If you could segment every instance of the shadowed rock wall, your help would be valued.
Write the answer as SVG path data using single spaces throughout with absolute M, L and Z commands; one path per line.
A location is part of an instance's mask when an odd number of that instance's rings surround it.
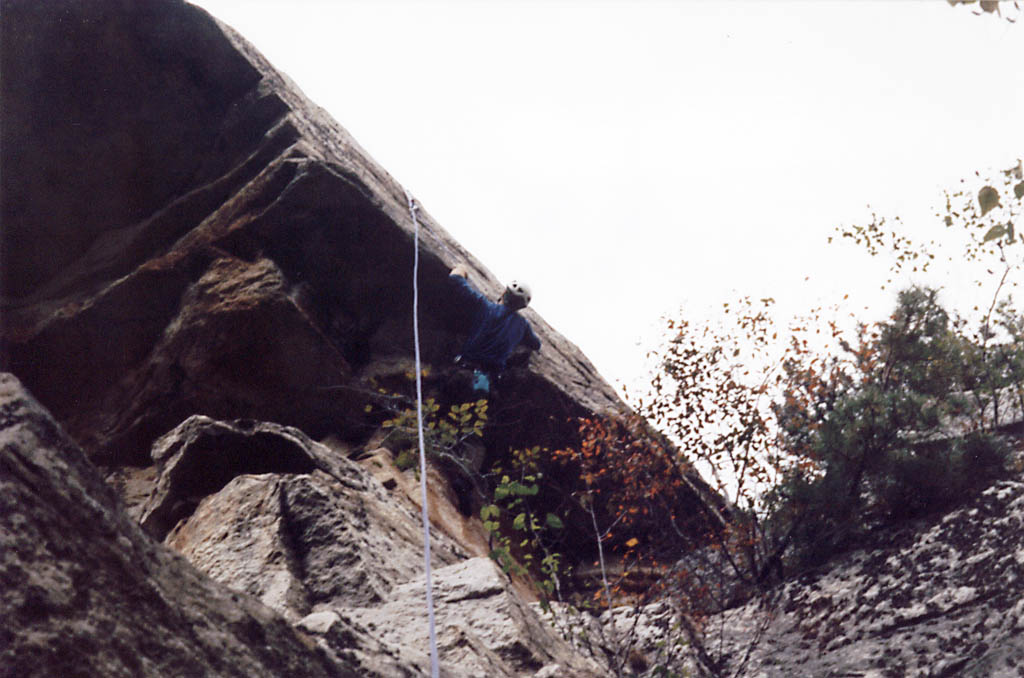
M 315 437 L 334 432 L 356 440 L 368 434 L 358 417 L 360 377 L 380 373 L 383 359 L 411 354 L 412 233 L 404 192 L 325 112 L 313 105 L 239 36 L 195 7 L 173 0 L 139 3 L 5 0 L 3 7 L 2 155 L 3 359 L 99 462 L 143 463 L 151 441 L 194 412 L 225 418 L 254 417 L 298 425 Z M 581 353 L 531 311 L 526 312 L 545 344 L 530 368 L 514 376 L 522 429 L 515 439 L 572 437 L 566 417 L 619 410 L 622 404 Z M 469 263 L 476 284 L 495 294 L 499 283 L 424 213 L 421 328 L 426 362 L 446 366 L 457 350 L 466 319 L 447 303 L 447 269 L 457 262 Z
M 138 3 L 113 0 L 3 1 L 0 94 L 0 195 L 2 278 L 0 293 L 0 367 L 16 374 L 96 462 L 106 467 L 149 466 L 151 443 L 192 415 L 270 421 L 297 427 L 316 440 L 331 436 L 358 450 L 372 438 L 385 416 L 366 411 L 381 389 L 411 393 L 413 227 L 404 190 L 357 146 L 350 136 L 232 30 L 181 0 Z M 509 369 L 491 404 L 485 464 L 497 462 L 513 448 L 541 445 L 553 450 L 577 441 L 575 417 L 622 412 L 625 406 L 579 350 L 529 309 L 525 312 L 544 344 L 525 366 Z M 497 296 L 500 284 L 422 210 L 420 323 L 428 393 L 442 393 L 468 322 L 463 309 L 450 304 L 449 268 L 465 263 L 479 288 Z M 692 502 L 679 511 L 702 522 L 707 488 L 694 476 Z
M 391 451 L 375 448 L 386 412 L 374 407 L 384 391 L 411 391 L 413 227 L 404 190 L 330 118 L 233 31 L 182 0 L 0 0 L 0 361 L 50 413 L 76 466 L 99 465 L 150 537 L 173 547 L 213 579 L 258 598 L 306 632 L 295 636 L 314 653 L 313 668 L 294 671 L 291 647 L 230 649 L 239 675 L 320 675 L 319 661 L 327 675 L 419 675 L 423 643 L 401 644 L 396 617 L 417 631 L 414 575 L 419 547 L 406 478 L 397 472 L 387 491 L 347 458 L 370 454 L 388 472 Z M 219 634 L 245 636 L 257 647 L 284 622 L 250 600 L 239 609 L 176 611 L 173 601 L 144 593 L 167 579 L 215 600 L 226 593 L 132 529 L 107 494 L 108 510 L 76 516 L 76 503 L 93 506 L 92 490 L 61 502 L 63 518 L 45 513 L 50 490 L 16 460 L 50 443 L 40 435 L 0 470 L 9 493 L 4 538 L 23 529 L 16 516 L 54 518 L 17 547 L 18 563 L 4 566 L 4 616 L 22 636 L 5 636 L 14 665 L 75 676 L 75 662 L 92 648 L 123 654 L 115 671 L 83 663 L 88 675 L 135 675 L 129 657 L 148 642 L 140 633 L 152 615 L 179 620 L 161 633 L 143 675 L 236 675 L 210 666 L 192 671 L 189 657 L 209 653 Z M 438 575 L 446 583 L 446 650 L 453 675 L 592 675 L 593 664 L 574 659 L 513 593 L 513 586 L 486 559 L 486 536 L 460 513 L 444 478 L 432 468 Z M 625 406 L 580 351 L 532 311 L 524 311 L 544 345 L 525 365 L 510 369 L 492 400 L 483 464 L 499 459 L 513 447 L 540 445 L 553 449 L 576 441 L 575 417 L 623 412 Z M 498 296 L 499 282 L 421 209 L 420 325 L 429 393 L 442 393 L 469 319 L 449 299 L 448 269 L 461 262 L 481 291 Z M 102 568 L 101 584 L 142 605 L 125 636 L 93 641 L 111 629 L 101 596 L 80 586 L 91 566 Z M 700 524 L 708 494 L 697 477 L 682 512 Z M 467 628 L 467 601 L 486 600 L 493 629 Z M 80 611 L 95 610 L 101 619 L 64 641 Z M 117 524 L 95 534 L 76 522 L 85 515 Z M 54 573 L 38 592 L 31 569 Z M 566 544 L 593 547 L 589 531 Z M 167 558 L 183 570 L 154 571 Z M 0 430 L 18 432 L 19 422 L 3 420 Z M 391 619 L 393 634 L 371 632 Z M 46 598 L 67 595 L 81 608 Z M 66 536 L 95 536 L 86 545 Z M 571 490 L 573 473 L 558 480 Z

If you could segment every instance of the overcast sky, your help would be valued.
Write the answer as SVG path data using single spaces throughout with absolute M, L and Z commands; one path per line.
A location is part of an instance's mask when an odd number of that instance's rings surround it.
M 521 278 L 533 286 L 536 310 L 582 348 L 611 382 L 633 382 L 645 368 L 643 356 L 662 315 L 680 312 L 698 317 L 737 294 L 775 297 L 783 309 L 795 311 L 850 295 L 852 306 L 888 311 L 892 294 L 879 292 L 886 266 L 849 248 L 825 244 L 837 225 L 868 224 L 871 211 L 902 218 L 916 232 L 942 237 L 934 212 L 946 190 L 974 172 L 1011 167 L 1024 151 L 1024 20 L 1014 24 L 939 0 L 665 1 L 528 0 L 496 1 L 198 0 L 198 4 L 242 33 L 315 102 L 329 111 L 437 220 L 502 279 Z

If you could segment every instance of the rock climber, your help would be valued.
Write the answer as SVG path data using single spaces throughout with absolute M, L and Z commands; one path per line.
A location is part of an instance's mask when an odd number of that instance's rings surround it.
M 478 394 L 486 394 L 490 391 L 492 383 L 505 369 L 515 349 L 521 345 L 530 351 L 538 350 L 542 344 L 525 318 L 517 312 L 530 303 L 531 293 L 526 285 L 517 281 L 510 282 L 498 302 L 492 301 L 479 292 L 468 280 L 466 266 L 459 265 L 451 270 L 449 277 L 457 300 L 466 306 L 471 314 L 471 323 L 468 336 L 456 361 L 459 366 L 473 371 L 472 390 Z

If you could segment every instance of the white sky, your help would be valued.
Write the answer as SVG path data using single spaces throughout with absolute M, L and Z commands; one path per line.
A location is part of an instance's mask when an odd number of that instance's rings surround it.
M 613 383 L 632 383 L 645 372 L 644 354 L 663 316 L 679 310 L 699 316 L 738 294 L 774 297 L 786 313 L 850 295 L 852 304 L 880 313 L 892 310 L 891 294 L 878 291 L 887 266 L 851 248 L 825 244 L 837 225 L 868 224 L 870 211 L 902 218 L 920 233 L 943 237 L 935 212 L 944 191 L 975 171 L 1010 167 L 1024 152 L 1024 19 L 1014 24 L 938 0 L 757 1 L 551 0 L 480 1 L 202 0 L 195 2 L 234 27 L 334 117 L 448 230 L 501 279 L 522 278 L 533 286 L 535 309 L 581 348 Z

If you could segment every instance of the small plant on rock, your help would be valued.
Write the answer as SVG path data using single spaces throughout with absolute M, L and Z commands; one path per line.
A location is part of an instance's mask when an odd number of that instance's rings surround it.
M 432 397 L 423 402 L 424 423 L 423 428 L 425 448 L 428 454 L 450 461 L 470 473 L 471 460 L 467 459 L 467 443 L 483 437 L 488 418 L 488 403 L 486 399 L 452 405 L 442 417 L 440 404 Z M 386 401 L 386 410 L 393 416 L 384 420 L 380 426 L 388 432 L 383 441 L 391 441 L 394 446 L 400 449 L 399 458 L 408 450 L 413 450 L 414 454 L 418 444 L 418 424 L 416 404 L 407 402 L 402 396 L 392 395 Z
M 510 452 L 510 467 L 507 471 L 498 466 L 491 474 L 498 479 L 493 491 L 493 502 L 481 507 L 480 516 L 492 539 L 491 557 L 508 573 L 522 576 L 531 575 L 536 586 L 543 606 L 554 596 L 560 595 L 560 580 L 562 557 L 553 547 L 557 533 L 565 528 L 561 518 L 553 513 L 537 509 L 533 500 L 541 493 L 539 482 L 543 477 L 538 461 L 545 450 L 539 446 Z

